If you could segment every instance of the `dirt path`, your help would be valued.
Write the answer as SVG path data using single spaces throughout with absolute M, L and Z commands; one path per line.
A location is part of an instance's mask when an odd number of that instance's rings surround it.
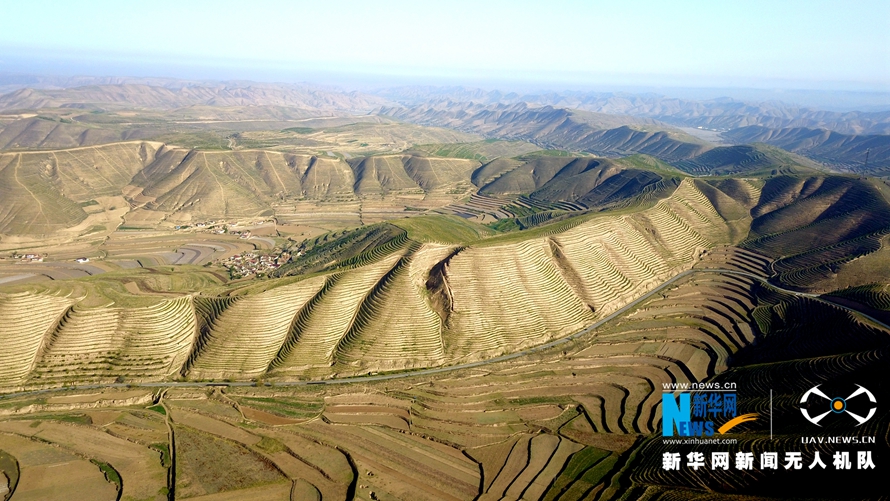
M 116 185 L 103 175 L 102 176 L 101 170 L 94 169 L 89 165 L 84 162 L 78 155 L 74 155 L 69 152 L 72 150 L 64 150 L 60 151 L 66 153 L 73 158 L 82 166 L 100 177 L 110 186 Z M 83 149 L 95 149 L 95 146 L 91 146 L 80 148 Z M 57 161 L 57 167 L 58 165 L 58 160 L 54 152 L 53 154 Z M 59 170 L 64 170 L 62 169 L 56 169 Z
M 168 470 L 167 486 L 168 490 L 168 501 L 175 501 L 176 469 L 176 464 L 175 441 L 174 430 L 170 418 L 170 410 L 166 405 L 163 400 L 168 389 L 164 389 L 159 395 L 158 404 L 161 405 L 165 412 L 165 424 L 168 431 L 168 435 L 170 462 L 170 467 Z
M 264 151 L 264 155 L 269 163 L 270 168 L 275 175 L 283 191 L 287 194 L 287 188 L 285 184 L 280 177 L 276 168 L 275 167 L 273 162 L 266 151 Z
M 223 214 L 226 215 L 228 214 L 228 200 L 225 195 L 225 191 L 217 176 L 213 172 L 209 167 L 206 156 L 206 152 L 202 154 L 204 161 L 205 165 L 205 169 L 209 172 L 216 182 L 220 190 L 224 204 L 224 209 Z
M 244 175 L 243 179 L 250 183 L 253 193 L 260 193 L 263 191 L 255 184 L 255 178 L 243 168 L 239 164 L 239 163 L 236 159 L 232 157 L 231 153 L 225 153 L 225 156 L 232 161 L 232 165 Z M 206 162 L 206 153 L 205 155 L 205 164 Z
M 117 167 L 122 167 L 124 166 L 117 165 L 110 160 L 98 147 L 94 147 L 94 151 L 105 160 L 108 165 L 124 178 L 128 178 L 133 177 L 127 174 L 125 167 L 123 172 Z
M 18 177 L 18 172 L 21 165 L 22 156 L 23 155 L 19 154 L 18 161 L 16 166 L 13 172 L 15 181 L 30 194 L 35 201 L 38 205 L 39 210 L 40 214 L 44 219 L 47 224 L 51 223 L 44 213 L 43 206 L 41 202 L 28 187 L 21 182 Z M 34 224 L 32 222 L 28 227 L 30 230 L 30 226 Z
M 241 416 L 242 420 L 247 420 L 238 402 L 235 401 L 228 397 L 224 392 L 224 388 L 218 388 L 213 394 L 221 401 L 231 406 L 238 411 Z

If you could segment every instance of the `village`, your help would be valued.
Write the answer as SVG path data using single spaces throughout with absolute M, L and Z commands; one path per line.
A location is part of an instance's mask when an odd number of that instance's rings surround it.
M 44 261 L 45 256 L 35 253 L 19 254 L 15 252 L 11 254 L 9 259 L 15 260 L 19 260 L 25 263 L 40 263 Z M 4 260 L 7 258 L 0 258 Z
M 219 264 L 228 269 L 231 278 L 236 279 L 253 276 L 261 276 L 277 269 L 291 260 L 291 254 L 287 252 L 280 252 L 276 249 L 271 251 L 265 252 L 252 251 L 248 252 L 243 252 L 220 261 Z
M 197 233 L 222 234 L 226 234 L 238 236 L 242 239 L 248 239 L 252 234 L 251 229 L 270 223 L 270 221 L 260 220 L 253 222 L 241 223 L 210 220 L 195 223 L 194 225 L 177 225 L 173 228 L 178 231 L 191 230 Z M 243 229 L 238 229 L 237 226 L 249 226 Z

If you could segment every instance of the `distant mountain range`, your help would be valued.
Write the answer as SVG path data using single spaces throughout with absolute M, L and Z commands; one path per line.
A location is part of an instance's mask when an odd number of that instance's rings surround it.
M 0 96 L 0 111 L 66 107 L 79 108 L 97 108 L 110 106 L 127 108 L 174 109 L 192 106 L 280 106 L 320 111 L 365 112 L 388 103 L 386 99 L 354 92 L 344 92 L 313 87 L 281 84 L 251 84 L 244 86 L 219 85 L 215 86 L 185 85 L 174 87 L 128 83 L 124 84 L 95 85 L 63 89 L 43 89 L 23 88 Z
M 643 153 L 655 156 L 666 161 L 676 161 L 690 158 L 706 150 L 708 146 L 697 144 L 691 136 L 681 136 L 663 129 L 668 127 L 653 120 L 628 116 L 593 113 L 546 106 L 534 108 L 525 103 L 485 105 L 442 101 L 409 108 L 380 108 L 376 113 L 419 124 L 453 128 L 492 137 L 527 140 L 545 148 L 585 151 L 606 156 L 616 156 L 635 153 Z M 639 128 L 652 128 L 647 131 Z
M 509 105 L 526 103 L 531 107 L 545 106 L 655 120 L 673 125 L 724 130 L 755 125 L 772 128 L 819 128 L 847 134 L 890 134 L 890 111 L 828 111 L 776 101 L 744 101 L 725 97 L 707 100 L 680 99 L 652 93 L 633 94 L 629 93 L 567 91 L 523 94 L 458 86 L 406 86 L 377 89 L 370 92 L 347 92 L 335 87 L 301 84 L 261 83 L 246 81 L 195 81 L 164 78 L 100 77 L 50 77 L 0 74 L 0 106 L 0 110 L 25 109 L 66 106 L 83 107 L 102 104 L 169 109 L 198 105 L 225 106 L 270 105 L 309 109 L 366 112 L 376 107 L 398 105 L 409 108 L 447 102 L 480 105 Z
M 759 125 L 772 128 L 798 127 L 821 128 L 849 134 L 890 134 L 890 111 L 868 112 L 853 111 L 847 112 L 826 111 L 774 101 L 751 103 L 726 97 L 702 101 L 672 98 L 654 94 L 605 93 L 595 92 L 556 92 L 536 94 L 519 94 L 460 87 L 427 87 L 415 86 L 379 90 L 375 94 L 411 107 L 431 102 L 449 101 L 475 103 L 482 105 L 528 103 L 538 106 L 548 106 L 653 119 L 674 125 L 727 130 L 744 126 Z
M 548 105 L 536 107 L 524 102 L 509 104 L 486 104 L 445 100 L 428 102 L 408 108 L 396 107 L 380 108 L 376 113 L 419 124 L 453 128 L 490 137 L 518 139 L 532 142 L 544 148 L 582 151 L 609 157 L 640 153 L 648 154 L 675 165 L 684 162 L 683 169 L 694 173 L 701 170 L 687 161 L 705 159 L 706 170 L 712 172 L 717 166 L 725 164 L 732 171 L 741 159 L 735 154 L 725 157 L 725 149 L 718 148 L 708 157 L 695 158 L 712 150 L 714 146 L 675 129 L 669 124 L 653 118 L 582 111 L 556 107 Z M 883 172 L 890 167 L 890 134 L 845 134 L 830 130 L 799 127 L 777 129 L 758 125 L 750 125 L 721 132 L 722 138 L 730 143 L 739 144 L 763 143 L 805 156 L 836 169 L 854 172 Z M 869 150 L 869 164 L 865 164 L 865 152 Z
M 0 77 L 0 88 L 21 87 L 0 96 L 0 115 L 6 113 L 6 121 L 0 121 L 0 149 L 44 148 L 99 144 L 154 137 L 151 122 L 110 127 L 106 124 L 82 125 L 24 113 L 45 108 L 80 108 L 88 110 L 159 110 L 159 120 L 176 115 L 177 119 L 275 120 L 327 116 L 379 115 L 422 125 L 446 127 L 494 138 L 526 140 L 542 148 L 586 152 L 611 158 L 642 152 L 674 165 L 699 159 L 717 145 L 703 139 L 699 129 L 732 144 L 763 143 L 808 157 L 832 168 L 846 171 L 882 174 L 890 170 L 890 111 L 868 112 L 838 112 L 818 110 L 777 102 L 748 103 L 727 98 L 699 101 L 646 94 L 575 92 L 524 94 L 459 87 L 400 87 L 376 90 L 371 94 L 310 85 L 191 81 L 160 79 L 74 77 L 69 79 L 28 77 Z M 719 165 L 724 153 L 710 154 Z M 685 170 L 698 171 L 696 165 L 684 164 Z M 221 113 L 232 108 L 238 112 Z

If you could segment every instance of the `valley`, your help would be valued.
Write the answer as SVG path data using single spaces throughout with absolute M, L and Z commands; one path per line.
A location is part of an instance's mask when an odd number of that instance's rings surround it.
M 0 96 L 0 433 L 0 469 L 13 499 L 60 499 L 73 488 L 97 499 L 455 499 L 609 500 L 836 498 L 845 492 L 813 480 L 796 487 L 767 470 L 734 477 L 713 469 L 666 472 L 660 459 L 674 447 L 661 437 L 664 388 L 671 384 L 729 382 L 738 385 L 738 411 L 760 416 L 733 429 L 730 454 L 769 448 L 812 455 L 820 446 L 800 442 L 814 430 L 800 426 L 799 394 L 826 379 L 866 385 L 883 399 L 890 329 L 889 268 L 890 192 L 883 169 L 883 115 L 798 112 L 794 120 L 772 117 L 779 106 L 567 95 L 506 96 L 465 90 L 392 89 L 366 94 L 303 86 L 133 81 L 56 89 L 22 89 Z M 831 424 L 829 432 L 876 439 L 873 449 L 879 462 L 888 455 L 890 414 L 881 406 L 866 425 L 853 429 Z M 879 487 L 862 487 L 862 499 L 881 498 Z M 692 134 L 677 127 L 719 128 L 711 134 Z M 856 162 L 866 150 L 872 156 L 867 170 Z

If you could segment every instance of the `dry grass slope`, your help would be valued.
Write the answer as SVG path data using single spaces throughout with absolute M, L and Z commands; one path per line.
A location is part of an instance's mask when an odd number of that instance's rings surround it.
M 178 299 L 162 300 L 149 307 L 118 307 L 80 308 L 76 305 L 66 312 L 49 334 L 30 377 L 30 382 L 38 384 L 55 384 L 76 380 L 111 381 L 118 377 L 128 380 L 152 380 L 163 379 L 177 373 L 185 363 L 192 347 L 196 330 L 196 322 L 191 298 L 186 296 Z
M 73 303 L 71 299 L 46 295 L 23 294 L 0 295 L 0 318 L 5 319 L 0 326 L 0 344 L 4 347 L 0 355 L 0 385 L 13 388 L 24 382 L 32 368 L 39 351 L 48 333 L 52 330 L 59 318 Z M 39 311 L 40 315 L 34 315 L 34 311 Z
M 329 367 L 334 361 L 334 354 L 341 340 L 351 327 L 359 309 L 369 292 L 399 261 L 402 257 L 399 253 L 395 253 L 376 263 L 349 271 L 328 276 L 318 293 L 303 306 L 295 319 L 293 337 L 281 350 L 271 364 L 272 373 L 276 375 L 292 375 L 302 373 L 311 368 Z
M 338 363 L 349 365 L 355 370 L 370 366 L 379 369 L 401 369 L 442 364 L 445 359 L 441 320 L 424 299 L 425 275 L 434 264 L 452 252 L 450 246 L 428 245 L 407 254 L 379 281 L 360 307 L 353 324 L 339 344 L 335 356 Z
M 191 377 L 199 379 L 213 379 L 255 377 L 265 372 L 291 332 L 295 317 L 304 304 L 312 298 L 324 284 L 324 277 L 317 277 L 237 300 L 215 317 L 200 342 L 201 347 L 195 354 L 189 373 Z

